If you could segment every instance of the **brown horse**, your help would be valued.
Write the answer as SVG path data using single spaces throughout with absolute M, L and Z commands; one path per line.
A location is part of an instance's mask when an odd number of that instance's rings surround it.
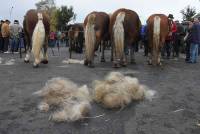
M 127 62 L 127 58 L 125 52 L 123 51 L 127 51 L 129 50 L 128 48 L 132 49 L 131 50 L 130 52 L 131 62 L 135 62 L 134 55 L 134 46 L 139 39 L 140 28 L 141 26 L 141 22 L 137 13 L 131 10 L 127 9 L 117 9 L 119 10 L 115 11 L 111 17 L 110 22 L 110 33 L 113 47 L 114 55 L 114 62 L 113 67 L 120 67 L 120 65 L 126 66 Z
M 164 45 L 166 38 L 168 35 L 170 31 L 171 25 L 170 21 L 169 21 L 167 16 L 163 14 L 154 14 L 150 16 L 147 21 L 148 42 L 150 55 L 149 60 L 149 64 L 157 65 L 161 65 L 161 60 L 160 62 L 161 54 L 161 49 Z
M 35 10 L 32 9 L 27 12 L 24 18 L 24 22 L 23 22 L 25 37 L 27 47 L 27 51 L 26 56 L 24 61 L 27 63 L 29 61 L 31 50 L 33 54 L 35 59 L 35 60 L 33 64 L 34 67 L 38 67 L 39 63 L 41 62 L 45 64 L 49 63 L 48 62 L 48 56 L 47 52 L 48 44 L 48 38 L 50 31 L 50 20 L 48 14 L 43 11 L 39 11 Z M 40 60 L 41 54 L 41 50 L 43 46 L 44 50 L 43 57 L 44 58 L 42 61 Z
M 70 56 L 69 56 L 71 59 L 72 55 L 72 51 L 79 52 L 77 53 L 82 53 L 83 44 L 84 38 L 84 34 L 83 25 L 81 24 L 72 24 L 74 25 L 69 25 L 67 26 L 67 30 L 68 30 L 66 34 L 67 34 L 69 47 Z
M 90 67 L 94 67 L 93 60 L 94 62 L 94 56 L 95 50 L 97 50 L 100 44 L 104 41 L 108 39 L 109 35 L 109 15 L 103 12 L 93 12 L 88 15 L 87 16 L 84 21 L 84 25 L 85 41 L 85 50 L 86 48 L 85 55 L 85 59 L 84 64 L 89 66 Z M 101 61 L 103 62 L 105 61 L 104 56 L 104 48 L 105 48 L 104 46 L 102 50 L 102 54 Z

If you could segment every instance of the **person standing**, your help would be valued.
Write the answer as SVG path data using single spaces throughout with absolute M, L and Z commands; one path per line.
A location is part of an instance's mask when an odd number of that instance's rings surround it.
M 148 56 L 148 48 L 149 50 L 148 45 L 147 32 L 147 24 L 143 25 L 140 32 L 142 33 L 140 33 L 141 35 L 141 40 L 143 44 L 144 48 L 144 56 Z
M 21 25 L 20 27 L 19 22 L 20 21 L 16 20 L 15 19 L 14 24 L 13 23 L 10 27 L 10 36 L 12 41 L 11 46 L 11 52 L 13 53 L 14 52 L 18 52 L 19 44 L 19 35 L 22 30 Z
M 2 24 L 1 31 L 3 39 L 3 49 L 4 53 L 9 53 L 8 50 L 9 41 L 10 31 L 9 26 L 10 22 L 11 21 L 7 20 Z
M 167 38 L 166 36 L 165 44 L 164 48 L 167 54 L 167 59 L 170 59 L 171 54 L 171 50 L 172 46 L 171 47 L 172 38 L 172 34 L 168 34 Z
M 198 48 L 200 44 L 200 26 L 198 18 L 194 18 L 194 22 L 192 27 L 191 30 L 191 39 L 190 54 L 191 54 L 190 57 L 190 62 L 188 63 L 195 63 L 197 62 L 198 54 Z
M 181 49 L 183 36 L 184 34 L 184 29 L 182 25 L 182 24 L 179 23 L 179 21 L 175 21 L 177 29 L 175 41 L 174 48 L 176 58 L 177 57 L 179 57 L 179 54 Z
M 177 41 L 176 43 L 177 37 L 177 28 L 176 23 L 172 20 L 174 19 L 173 15 L 169 15 L 169 19 L 170 18 L 172 23 L 171 28 L 172 36 L 172 40 L 171 44 L 172 42 L 173 53 L 173 57 L 178 57 L 178 52 L 177 54 L 178 51 L 177 50 L 178 46 L 177 48 Z
M 55 32 L 51 31 L 50 34 L 49 43 L 49 47 L 55 47 L 55 42 L 56 36 Z
M 164 54 L 166 50 L 167 56 L 168 60 L 169 59 L 171 54 L 172 48 L 173 50 L 173 57 L 174 55 L 175 57 L 174 52 L 176 46 L 175 42 L 176 38 L 177 27 L 175 22 L 173 20 L 174 18 L 172 14 L 169 14 L 168 17 L 171 27 L 171 29 L 170 29 L 168 37 L 166 39 L 166 44 L 164 48 L 164 52 L 163 52 Z
M 0 52 L 2 53 L 4 51 L 3 44 L 3 39 L 1 31 L 1 28 L 4 22 L 5 21 L 1 20 L 0 25 Z
M 190 60 L 190 51 L 191 37 L 191 29 L 193 25 L 193 24 L 190 20 L 189 22 L 186 35 L 184 38 L 184 41 L 186 44 L 185 50 L 186 56 L 185 62 L 189 62 Z

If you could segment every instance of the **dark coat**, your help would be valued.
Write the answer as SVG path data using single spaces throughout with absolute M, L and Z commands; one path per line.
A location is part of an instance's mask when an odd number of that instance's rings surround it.
M 198 44 L 200 44 L 200 24 L 194 24 L 191 29 L 191 43 Z

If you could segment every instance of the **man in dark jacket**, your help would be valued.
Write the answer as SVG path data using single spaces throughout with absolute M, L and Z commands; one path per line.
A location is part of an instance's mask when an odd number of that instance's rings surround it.
M 142 43 L 143 43 L 144 47 L 144 56 L 148 56 L 148 45 L 147 32 L 147 25 L 143 25 L 141 28 L 140 34 Z
M 190 53 L 191 39 L 191 29 L 193 25 L 194 24 L 190 21 L 189 21 L 187 30 L 186 33 L 187 31 L 185 38 L 184 36 L 184 40 L 186 44 L 185 50 L 186 56 L 186 57 L 185 61 L 188 62 L 190 61 Z
M 1 29 L 2 25 L 4 22 L 5 21 L 1 20 L 0 25 L 0 52 L 4 52 L 3 41 L 2 32 L 1 34 Z
M 191 57 L 190 55 L 191 59 L 190 57 L 190 63 L 195 63 L 197 62 L 198 52 L 198 48 L 200 44 L 200 26 L 198 18 L 194 18 L 194 23 L 191 29 L 191 42 L 190 51 Z
M 177 29 L 175 41 L 174 48 L 174 50 L 176 57 L 179 57 L 180 49 L 182 45 L 181 42 L 182 44 L 182 40 L 184 33 L 184 29 L 182 25 L 182 24 L 179 23 L 179 21 L 174 22 L 176 23 Z

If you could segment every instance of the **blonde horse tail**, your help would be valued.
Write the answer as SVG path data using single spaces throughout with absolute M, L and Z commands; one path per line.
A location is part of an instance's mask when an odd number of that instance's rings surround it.
M 123 24 L 125 17 L 125 12 L 121 12 L 117 15 L 115 23 L 113 27 L 114 40 L 114 44 L 115 48 L 116 58 L 119 59 L 123 58 L 124 50 L 124 33 L 125 35 L 124 30 Z
M 34 66 L 36 66 L 40 63 L 41 53 L 40 53 L 45 40 L 45 30 L 43 22 L 43 17 L 42 13 L 38 13 L 37 16 L 38 14 L 38 21 L 34 29 L 32 39 L 32 52 L 34 56 L 35 59 Z
M 89 62 L 93 61 L 95 48 L 96 39 L 95 30 L 95 23 L 96 15 L 94 14 L 90 14 L 87 19 L 88 19 L 87 22 L 85 30 L 85 47 L 86 51 L 85 52 L 86 60 Z
M 160 38 L 160 22 L 161 20 L 159 16 L 155 16 L 154 19 L 153 34 L 153 63 L 154 65 L 157 64 L 158 60 L 159 52 Z

